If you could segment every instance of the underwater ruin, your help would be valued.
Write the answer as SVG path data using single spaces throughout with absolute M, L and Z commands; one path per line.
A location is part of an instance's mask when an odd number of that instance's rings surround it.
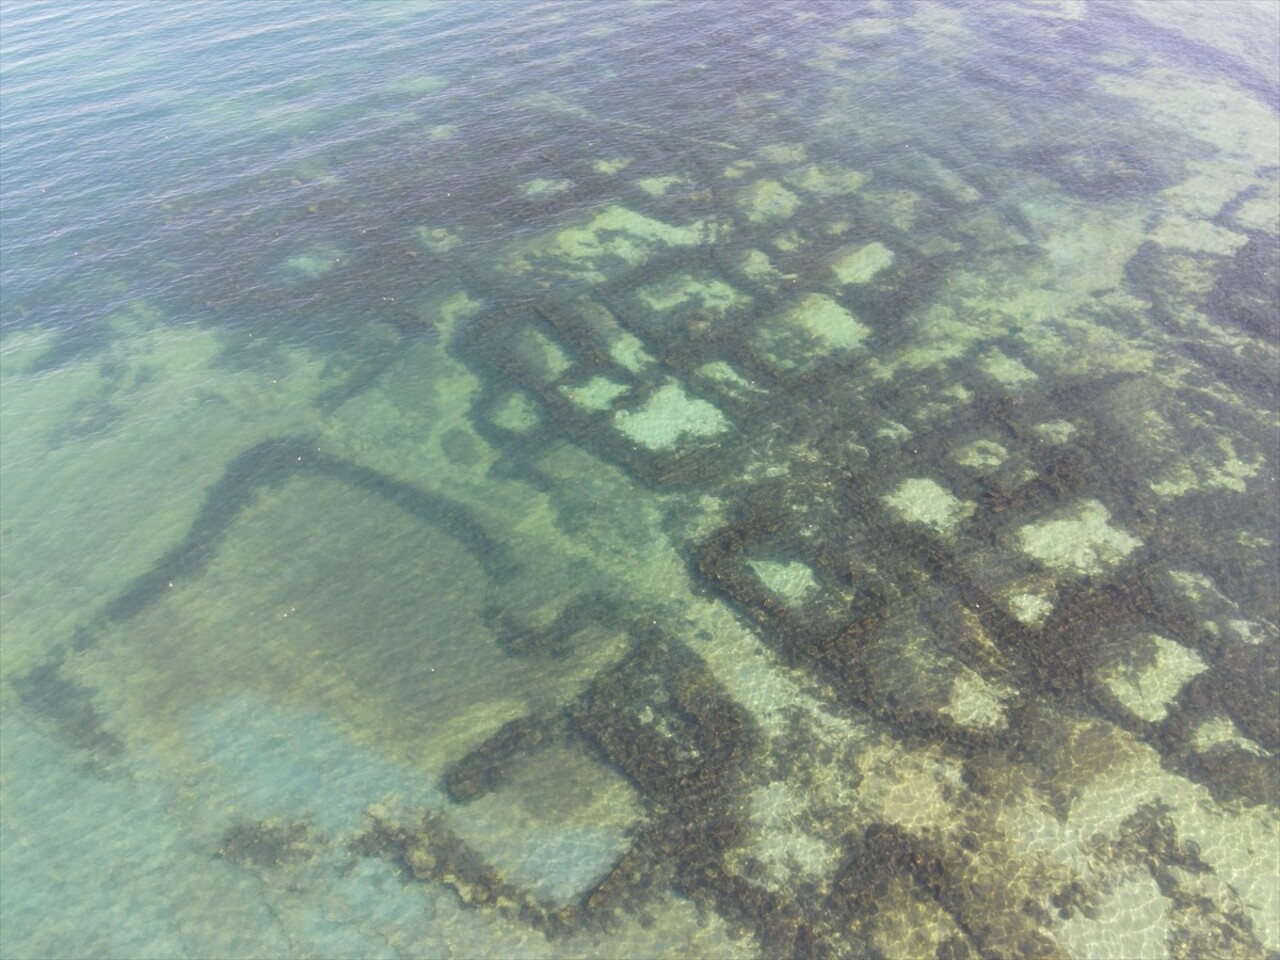
M 1061 3 L 784 4 L 763 12 L 712 5 L 543 5 L 522 14 L 380 12 L 352 34 L 370 46 L 413 29 L 480 45 L 430 76 L 384 78 L 349 137 L 318 147 L 265 104 L 250 123 L 210 101 L 182 122 L 198 130 L 267 123 L 256 179 L 147 207 L 165 241 L 92 267 L 115 305 L 71 332 L 39 319 L 42 288 L 16 276 L 3 352 L 4 477 L 6 954 L 801 957 L 1270 957 L 1280 955 L 1280 420 L 1280 83 L 1230 31 L 1208 37 L 1194 5 Z

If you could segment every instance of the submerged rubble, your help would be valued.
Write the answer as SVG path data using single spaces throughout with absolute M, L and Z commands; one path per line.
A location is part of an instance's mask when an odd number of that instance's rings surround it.
M 684 908 L 699 915 L 703 948 L 778 956 L 1260 956 L 1280 953 L 1280 763 L 1277 424 L 1258 356 L 1274 357 L 1274 297 L 1243 273 L 1270 271 L 1269 238 L 1218 224 L 1170 196 L 1191 168 L 1115 131 L 1007 148 L 1009 171 L 984 175 L 977 133 L 905 148 L 871 124 L 847 150 L 846 93 L 832 93 L 822 150 L 670 135 L 680 149 L 647 156 L 634 129 L 547 106 L 545 125 L 576 136 L 581 156 L 547 154 L 511 188 L 521 204 L 578 204 L 471 257 L 466 224 L 416 220 L 417 247 L 453 269 L 438 341 L 409 326 L 385 366 L 352 372 L 305 431 L 257 438 L 229 459 L 178 537 L 81 626 L 76 642 L 11 681 L 23 706 L 72 749 L 120 756 L 146 736 L 148 709 L 169 721 L 186 714 L 122 672 L 132 663 L 200 704 L 242 684 L 340 717 L 341 736 L 391 758 L 419 790 L 343 797 L 364 819 L 323 829 L 299 814 L 223 823 L 217 858 L 263 874 L 329 856 L 388 865 L 397 881 L 571 953 L 622 954 Z M 200 656 L 198 682 L 149 652 L 172 623 L 195 622 L 225 641 Z M 979 83 L 1035 96 L 1036 64 L 1010 56 L 981 69 L 948 46 L 948 65 Z M 261 560 L 279 542 L 295 545 L 331 606 L 310 621 L 288 599 L 298 573 Z M 339 272 L 343 250 L 317 245 L 276 266 L 293 289 Z M 921 13 L 867 7 L 845 29 L 888 38 Z M 843 89 L 855 69 L 830 52 L 792 64 Z M 197 588 L 206 582 L 245 599 L 230 613 L 207 610 Z M 1197 155 L 1253 147 L 1201 131 Z M 1070 3 L 1029 13 L 1069 35 Z M 1107 231 L 1080 212 L 1090 203 L 1114 220 Z M 901 43 L 939 43 L 920 22 Z M 874 145 L 902 163 L 861 164 Z M 1158 202 L 1177 209 L 1144 219 L 1140 206 Z

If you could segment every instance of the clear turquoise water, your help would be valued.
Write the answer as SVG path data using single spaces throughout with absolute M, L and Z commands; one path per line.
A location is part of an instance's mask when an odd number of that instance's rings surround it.
M 1273 3 L 734 4 L 10 3 L 0 20 L 0 955 L 35 956 L 1266 956 L 1280 952 L 1280 633 L 1277 372 L 1280 367 L 1280 23 Z

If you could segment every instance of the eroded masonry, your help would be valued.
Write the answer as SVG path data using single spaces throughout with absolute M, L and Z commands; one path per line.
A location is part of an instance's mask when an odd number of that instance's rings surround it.
M 291 504 L 324 495 L 316 527 L 378 513 L 385 531 L 414 529 L 404 557 L 434 555 L 457 572 L 422 589 L 444 638 L 396 642 L 353 625 L 332 660 L 356 737 L 419 765 L 440 788 L 426 803 L 371 789 L 360 824 L 325 833 L 302 806 L 280 823 L 221 823 L 218 855 L 274 878 L 317 861 L 389 861 L 405 884 L 428 884 L 468 910 L 562 945 L 647 944 L 645 929 L 684 930 L 699 949 L 778 956 L 1261 956 L 1280 950 L 1280 891 L 1275 876 L 1280 743 L 1274 236 L 1234 219 L 1253 193 L 1200 220 L 1154 193 L 1183 181 L 1148 177 L 1118 142 L 1046 154 L 1022 171 L 1041 199 L 1026 204 L 924 150 L 894 177 L 812 157 L 802 145 L 671 141 L 548 109 L 546 117 L 592 150 L 535 160 L 521 200 L 539 217 L 569 210 L 557 225 L 475 258 L 460 224 L 420 226 L 417 262 L 464 277 L 458 288 L 400 324 L 400 358 L 325 395 L 316 431 L 262 440 L 232 460 L 185 537 L 83 628 L 76 642 L 16 682 L 25 703 L 74 741 L 106 758 L 127 752 L 138 692 L 94 697 L 106 682 L 83 659 L 183 614 L 181 589 L 233 573 L 252 525 L 285 531 Z M 400 377 L 424 363 L 438 384 L 433 421 L 423 424 Z

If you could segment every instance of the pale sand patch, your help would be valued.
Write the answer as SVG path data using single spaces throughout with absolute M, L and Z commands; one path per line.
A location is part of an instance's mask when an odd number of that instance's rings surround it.
M 1053 610 L 1053 603 L 1045 597 L 1032 593 L 1019 593 L 1010 597 L 1008 603 L 1010 611 L 1019 622 L 1028 625 L 1036 625 L 1042 623 Z
M 880 498 L 906 521 L 926 525 L 942 533 L 953 533 L 962 521 L 972 514 L 976 506 L 973 502 L 960 500 L 934 480 L 926 478 L 913 478 L 902 482 L 893 493 Z
M 1142 545 L 1142 541 L 1123 530 L 1109 525 L 1110 514 L 1100 501 L 1090 499 L 1079 502 L 1055 518 L 1025 525 L 1020 531 L 1021 548 L 1026 553 L 1048 566 L 1070 573 L 1094 574 L 1118 563 L 1136 548 Z
M 830 297 L 815 293 L 807 295 L 797 306 L 787 313 L 785 319 L 795 325 L 830 348 L 852 350 L 858 348 L 870 333 L 869 328 L 859 322 L 855 316 Z
M 633 441 L 651 449 L 669 448 L 684 437 L 709 437 L 729 430 L 729 422 L 720 410 L 709 402 L 688 396 L 678 384 L 671 383 L 662 387 L 649 397 L 645 404 L 636 411 L 621 410 L 614 417 L 618 430 Z
M 1153 635 L 1148 639 L 1155 647 L 1154 659 L 1138 670 L 1120 669 L 1105 677 L 1104 682 L 1121 703 L 1133 714 L 1144 720 L 1155 722 L 1164 719 L 1172 702 L 1187 681 L 1208 668 L 1196 652 L 1164 637 Z
M 784 219 L 792 216 L 801 203 L 800 198 L 777 181 L 771 180 L 759 180 L 744 188 L 738 193 L 737 204 L 743 210 L 748 221 L 758 223 L 776 219 Z
M 618 397 L 627 392 L 629 388 L 601 376 L 596 376 L 584 385 L 561 385 L 560 392 L 579 406 L 591 411 L 603 411 L 609 409 Z
M 790 604 L 801 604 L 819 590 L 819 586 L 810 567 L 799 561 L 782 562 L 769 560 L 749 560 L 748 564 L 768 590 L 784 598 Z
M 954 450 L 952 456 L 961 465 L 977 470 L 989 469 L 998 467 L 1007 461 L 1009 455 L 1007 450 L 1001 445 L 993 441 L 983 440 L 977 440 L 964 445 Z
M 895 259 L 895 253 L 881 242 L 875 241 L 864 245 L 844 248 L 836 252 L 831 261 L 831 268 L 841 283 L 848 285 L 863 284 L 868 282 L 881 272 L 891 266 Z

